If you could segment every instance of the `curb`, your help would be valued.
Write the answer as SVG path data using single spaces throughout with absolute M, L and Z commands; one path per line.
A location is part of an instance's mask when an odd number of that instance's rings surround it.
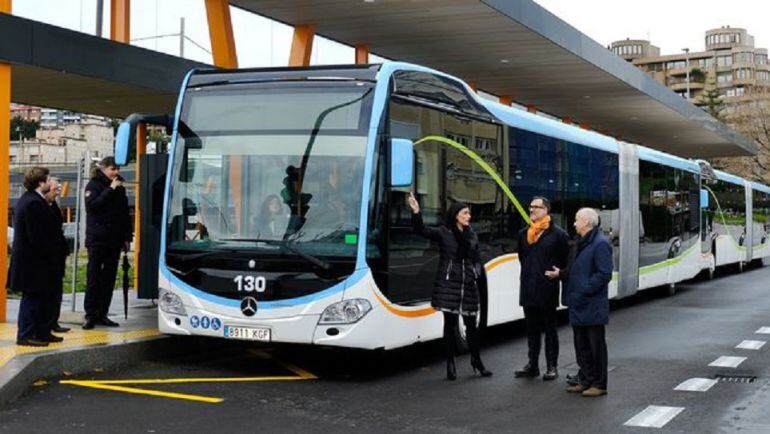
M 183 336 L 161 336 L 144 339 L 85 348 L 76 348 L 45 354 L 33 354 L 16 357 L 0 368 L 0 408 L 13 402 L 28 390 L 34 382 L 40 379 L 60 376 L 64 371 L 73 374 L 81 374 L 93 371 L 98 368 L 108 370 L 112 370 L 147 360 L 167 359 L 183 356 L 188 354 L 208 351 L 218 346 L 215 339 Z

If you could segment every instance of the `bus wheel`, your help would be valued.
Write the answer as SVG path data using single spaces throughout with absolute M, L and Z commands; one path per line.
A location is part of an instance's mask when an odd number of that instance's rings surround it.
M 670 283 L 668 286 L 667 292 L 669 296 L 673 296 L 675 295 L 677 290 L 676 285 L 676 283 Z

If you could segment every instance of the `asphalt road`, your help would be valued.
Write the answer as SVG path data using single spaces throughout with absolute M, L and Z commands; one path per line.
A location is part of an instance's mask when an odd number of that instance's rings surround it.
M 458 359 L 458 381 L 445 382 L 441 345 L 432 342 L 386 353 L 374 353 L 303 347 L 258 347 L 235 344 L 220 354 L 202 354 L 187 360 L 150 361 L 116 372 L 97 372 L 76 378 L 62 377 L 35 387 L 15 404 L 0 410 L 0 432 L 18 433 L 35 432 L 168 432 L 196 434 L 214 432 L 525 432 L 770 432 L 770 368 L 770 344 L 756 350 L 734 348 L 744 340 L 770 341 L 770 334 L 756 334 L 761 327 L 770 327 L 770 266 L 708 281 L 682 284 L 673 298 L 654 290 L 614 304 L 608 331 L 609 365 L 609 396 L 592 399 L 565 393 L 564 374 L 576 372 L 571 331 L 563 320 L 560 329 L 560 378 L 554 382 L 513 379 L 513 370 L 526 362 L 526 340 L 521 323 L 486 330 L 482 357 L 495 375 L 489 379 L 472 376 L 468 355 Z M 659 429 L 623 425 L 651 405 L 673 407 L 669 414 L 677 414 Z M 706 392 L 674 391 L 675 386 L 691 378 L 714 379 L 716 374 L 757 376 L 755 382 L 717 382 Z M 721 356 L 746 357 L 737 368 L 708 366 Z M 202 378 L 219 378 L 228 382 L 200 382 Z M 173 395 L 150 396 L 148 390 Z M 59 380 L 79 381 L 86 383 L 62 384 Z

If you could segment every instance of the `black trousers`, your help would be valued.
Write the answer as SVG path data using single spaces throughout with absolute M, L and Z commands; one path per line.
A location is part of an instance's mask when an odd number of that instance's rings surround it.
M 60 268 L 58 271 L 59 277 L 55 282 L 52 293 L 49 299 L 49 303 L 47 315 L 50 329 L 58 325 L 61 309 L 61 305 L 63 298 L 63 284 L 65 265 L 60 263 Z
M 583 381 L 583 385 L 589 387 L 593 386 L 602 389 L 607 389 L 608 371 L 608 359 L 604 325 L 597 325 L 595 326 L 573 326 L 575 350 L 577 362 L 584 377 L 581 381 Z
M 545 333 L 545 354 L 547 367 L 557 367 L 558 363 L 559 345 L 556 323 L 557 316 L 555 307 L 524 307 L 525 320 L 527 332 L 529 355 L 529 362 L 532 367 L 538 367 L 542 336 Z
M 447 358 L 453 358 L 457 352 L 455 334 L 455 330 L 458 326 L 459 314 L 446 312 L 442 312 L 444 317 L 443 336 Z M 480 352 L 478 330 L 476 323 L 476 316 L 463 316 L 470 352 L 473 359 L 480 360 Z
M 96 246 L 88 248 L 87 283 L 84 305 L 87 319 L 101 320 L 107 317 L 113 294 L 121 249 L 120 247 L 111 248 L 113 247 Z
M 38 339 L 46 337 L 51 334 L 48 326 L 47 307 L 50 303 L 50 295 L 44 294 L 37 294 L 23 293 L 19 309 L 17 339 Z

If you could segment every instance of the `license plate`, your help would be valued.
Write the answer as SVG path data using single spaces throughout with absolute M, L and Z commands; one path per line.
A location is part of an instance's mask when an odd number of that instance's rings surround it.
M 270 342 L 271 338 L 271 330 L 268 328 L 261 328 L 241 327 L 229 326 L 225 325 L 223 330 L 225 338 L 234 339 L 258 341 L 266 342 Z

